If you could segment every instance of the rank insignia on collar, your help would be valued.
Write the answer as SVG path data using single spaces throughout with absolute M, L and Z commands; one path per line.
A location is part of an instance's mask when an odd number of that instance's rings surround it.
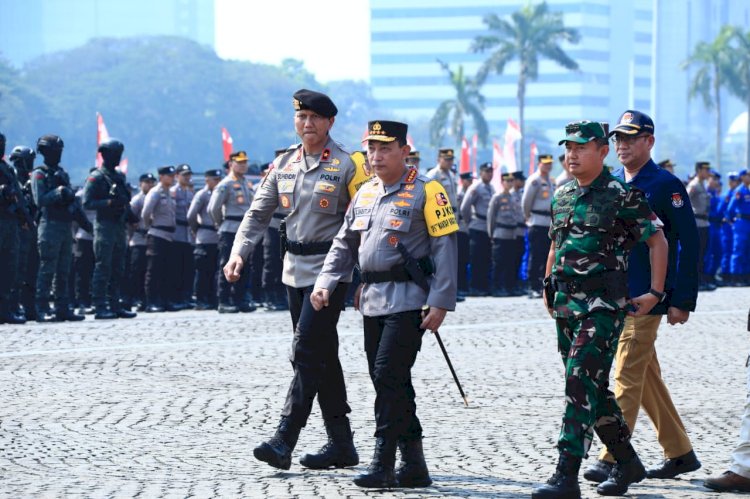
M 684 203 L 683 199 L 679 193 L 673 193 L 671 196 L 671 202 L 673 206 L 673 207 L 678 208 L 682 207 Z
M 320 161 L 328 161 L 330 157 L 331 153 L 331 152 L 328 148 L 324 149 L 321 155 Z
M 412 184 L 416 178 L 418 174 L 418 172 L 416 168 L 410 168 L 409 172 L 405 180 L 405 183 L 410 184 Z

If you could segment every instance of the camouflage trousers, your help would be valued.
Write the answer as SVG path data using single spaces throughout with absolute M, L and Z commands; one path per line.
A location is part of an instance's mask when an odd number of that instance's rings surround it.
M 558 450 L 583 458 L 587 456 L 595 430 L 607 446 L 630 440 L 630 433 L 614 395 L 609 389 L 609 374 L 617 348 L 618 340 L 624 324 L 625 311 L 598 310 L 580 317 L 556 318 L 558 348 L 565 366 L 565 408 L 561 432 L 558 441 Z

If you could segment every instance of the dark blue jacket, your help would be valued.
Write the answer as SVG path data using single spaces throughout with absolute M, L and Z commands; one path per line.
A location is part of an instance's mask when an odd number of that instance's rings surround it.
M 667 298 L 652 309 L 650 315 L 662 315 L 667 313 L 668 307 L 673 306 L 682 310 L 695 311 L 699 283 L 698 266 L 698 234 L 693 210 L 685 188 L 681 181 L 672 174 L 656 165 L 653 160 L 649 161 L 629 183 L 645 192 L 650 207 L 664 224 L 663 230 L 669 246 L 668 266 L 665 284 Z M 651 288 L 651 275 L 648 245 L 640 242 L 630 253 L 628 273 L 630 296 L 634 297 L 645 293 Z M 616 176 L 624 179 L 624 168 L 619 168 L 612 173 Z

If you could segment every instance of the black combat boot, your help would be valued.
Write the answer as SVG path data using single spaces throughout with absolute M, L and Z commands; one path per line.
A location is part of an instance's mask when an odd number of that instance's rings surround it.
M 320 450 L 317 454 L 305 454 L 300 459 L 300 464 L 306 467 L 314 469 L 326 469 L 331 467 L 341 468 L 358 465 L 359 458 L 353 442 L 353 434 L 351 430 L 349 419 L 345 416 L 334 420 L 326 421 L 325 425 L 328 437 L 328 441 Z
M 291 455 L 298 439 L 301 427 L 292 423 L 288 417 L 282 417 L 275 434 L 269 441 L 262 443 L 254 449 L 253 453 L 256 459 L 263 461 L 276 468 L 287 470 L 291 467 Z
M 114 312 L 117 316 L 117 318 L 128 319 L 135 318 L 137 315 L 137 313 L 130 310 L 130 307 L 123 307 L 121 306 L 115 310 L 114 311 Z
M 64 304 L 56 305 L 55 313 L 55 317 L 57 321 L 81 321 L 85 320 L 85 316 L 76 313 L 70 305 Z
M 617 461 L 613 467 L 607 480 L 599 485 L 596 490 L 600 495 L 611 496 L 617 496 L 624 495 L 628 490 L 630 484 L 639 482 L 646 478 L 647 473 L 637 454 L 629 441 L 616 444 L 607 448 Z
M 57 320 L 55 315 L 51 309 L 47 301 L 37 301 L 35 305 L 36 311 L 36 322 L 56 322 Z
M 116 319 L 117 315 L 109 306 L 103 305 L 97 305 L 95 308 L 95 319 L 99 320 L 106 319 Z
M 547 480 L 546 484 L 533 490 L 532 495 L 532 499 L 543 499 L 547 498 L 564 499 L 581 499 L 581 494 L 578 479 L 578 473 L 580 469 L 582 458 L 561 452 L 555 473 Z
M 401 460 L 398 468 L 395 473 L 397 482 L 400 487 L 412 488 L 425 487 L 431 486 L 432 481 L 424 457 L 422 440 L 400 440 L 398 442 L 398 447 L 401 454 Z
M 397 486 L 394 470 L 397 439 L 380 436 L 377 438 L 372 461 L 368 468 L 367 473 L 358 475 L 353 481 L 357 486 L 367 488 L 392 488 Z

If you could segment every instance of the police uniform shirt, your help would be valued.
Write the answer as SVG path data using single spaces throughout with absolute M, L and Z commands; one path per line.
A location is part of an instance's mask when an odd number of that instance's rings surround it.
M 457 195 L 457 203 L 455 206 L 459 208 L 456 212 L 458 218 L 457 220 L 459 224 L 459 232 L 463 233 L 468 234 L 469 229 L 468 224 L 462 217 L 460 208 L 464 199 L 466 194 L 466 190 L 461 190 Z
M 727 207 L 727 219 L 737 219 L 750 220 L 750 189 L 743 183 L 742 183 L 732 191 L 731 198 Z
M 696 224 L 698 228 L 705 228 L 709 227 L 709 222 L 708 217 L 710 205 L 710 197 L 702 181 L 696 176 L 688 184 L 686 189 L 692 205 L 696 220 Z
M 672 174 L 656 165 L 653 160 L 649 160 L 628 183 L 642 190 L 646 195 L 650 208 L 664 224 L 663 230 L 669 248 L 666 279 L 664 288 L 668 298 L 651 309 L 650 315 L 665 315 L 670 305 L 686 311 L 695 311 L 698 290 L 699 278 L 697 270 L 698 254 L 698 234 L 690 200 L 682 182 Z M 651 278 L 650 255 L 648 247 L 644 242 L 635 246 L 630 253 L 628 268 L 628 283 L 631 296 L 640 296 L 651 288 Z M 625 180 L 625 169 L 620 167 L 612 172 L 613 176 Z
M 515 237 L 520 238 L 525 237 L 526 233 L 526 218 L 523 211 L 522 204 L 523 195 L 524 189 L 514 190 L 511 193 L 512 198 L 518 209 L 516 211 L 517 217 L 516 222 L 516 226 Z
M 139 216 L 139 220 L 129 240 L 129 246 L 143 246 L 147 245 L 146 238 L 147 229 L 143 221 L 142 217 Z M 131 211 L 135 214 L 141 214 L 143 210 L 143 207 L 146 196 L 141 189 L 131 200 L 130 203 Z
M 188 211 L 194 195 L 193 191 L 176 183 L 170 189 L 170 193 L 175 201 L 175 208 L 176 228 L 172 241 L 186 243 L 193 243 L 193 237 L 189 230 L 187 216 Z
M 146 196 L 141 216 L 145 225 L 148 229 L 148 235 L 172 241 L 174 232 L 169 230 L 164 230 L 156 227 L 165 227 L 174 229 L 176 225 L 175 212 L 175 202 L 168 189 L 166 189 L 158 182 L 149 192 Z
M 86 231 L 81 227 L 75 224 L 76 228 L 74 238 L 77 240 L 86 240 L 93 241 L 93 234 Z M 91 221 L 95 220 L 96 214 L 96 210 L 84 210 L 87 219 Z M 79 189 L 76 193 L 76 198 L 82 203 L 83 201 L 84 189 Z
M 514 198 L 511 192 L 505 191 L 496 194 L 491 198 L 488 209 L 486 226 L 489 236 L 494 239 L 515 239 L 516 233 L 519 217 L 522 216 L 520 205 Z
M 220 181 L 211 194 L 208 210 L 214 222 L 219 228 L 219 232 L 223 232 L 236 233 L 239 227 L 243 217 L 251 205 L 254 195 L 252 182 L 246 179 L 236 179 L 230 175 Z
M 437 166 L 426 173 L 427 178 L 437 180 L 443 187 L 447 195 L 452 207 L 460 207 L 457 195 L 457 182 L 455 174 L 450 170 L 444 170 L 439 167 L 441 166 Z
M 424 304 L 448 310 L 455 310 L 457 287 L 457 238 L 458 224 L 446 193 L 439 182 L 418 174 L 417 169 L 408 169 L 400 181 L 387 187 L 376 177 L 362 187 L 353 200 L 340 230 L 327 257 L 315 287 L 325 288 L 332 292 L 338 282 L 344 279 L 358 259 L 361 272 L 386 271 L 405 262 L 396 245 L 400 241 L 414 259 L 432 256 L 435 272 L 430 281 L 429 294 L 413 281 L 372 283 L 364 285 L 360 300 L 360 310 L 364 316 L 380 316 L 406 311 L 420 310 Z
M 260 186 L 250 209 L 246 214 L 235 238 L 232 255 L 241 255 L 246 262 L 254 247 L 261 239 L 277 208 L 286 216 L 286 236 L 288 241 L 307 243 L 332 241 L 341 226 L 344 214 L 351 199 L 359 188 L 369 177 L 364 167 L 364 158 L 360 152 L 349 155 L 330 136 L 318 160 L 308 166 L 305 161 L 302 145 L 288 151 L 274 160 L 272 168 Z M 285 285 L 298 288 L 313 285 L 322 267 L 325 254 L 311 255 L 296 255 L 287 251 L 284 259 L 282 281 Z
M 489 183 L 480 181 L 472 184 L 468 189 L 460 207 L 461 213 L 463 220 L 468 221 L 469 230 L 487 231 L 487 213 L 490 201 L 494 193 L 494 187 Z
M 523 213 L 527 221 L 527 226 L 540 226 L 549 227 L 551 218 L 551 213 L 550 209 L 554 188 L 554 184 L 551 179 L 542 177 L 541 172 L 537 171 L 529 176 L 526 182 L 522 200 Z
M 209 213 L 208 208 L 212 193 L 207 186 L 205 186 L 197 192 L 193 198 L 187 214 L 187 219 L 190 226 L 196 235 L 195 240 L 195 244 L 218 244 L 219 240 L 219 236 L 214 223 Z

